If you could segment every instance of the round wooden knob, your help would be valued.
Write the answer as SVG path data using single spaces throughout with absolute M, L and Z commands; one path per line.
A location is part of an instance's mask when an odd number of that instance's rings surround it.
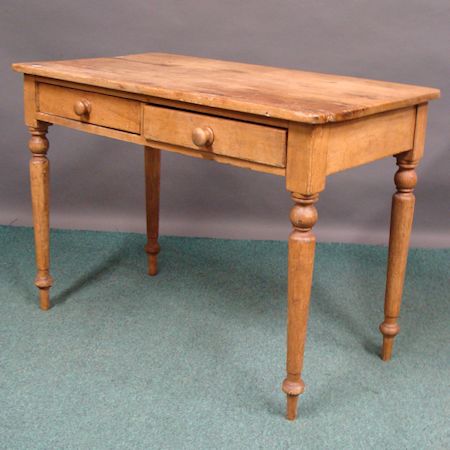
M 84 99 L 80 99 L 75 102 L 74 107 L 74 112 L 79 116 L 88 116 L 91 111 L 91 104 L 88 100 Z
M 214 140 L 214 134 L 212 129 L 208 127 L 203 127 L 205 128 L 198 127 L 193 130 L 192 135 L 192 139 L 195 145 L 200 146 L 198 147 L 211 146 Z

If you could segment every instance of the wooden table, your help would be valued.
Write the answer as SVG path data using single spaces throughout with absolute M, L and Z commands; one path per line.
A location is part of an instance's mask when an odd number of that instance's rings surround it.
M 37 270 L 35 283 L 40 292 L 40 306 L 44 311 L 50 307 L 49 290 L 53 282 L 49 269 L 49 173 L 47 129 L 50 123 L 145 146 L 145 171 L 146 185 L 148 274 L 157 274 L 160 173 L 160 151 L 165 150 L 282 176 L 294 202 L 290 216 L 293 229 L 289 237 L 288 272 L 287 372 L 282 388 L 287 395 L 287 419 L 296 418 L 298 397 L 305 389 L 301 376 L 313 271 L 315 239 L 312 229 L 318 217 L 315 205 L 328 175 L 395 155 L 398 167 L 395 177 L 396 191 L 393 195 L 384 315 L 380 328 L 383 337 L 382 360 L 391 359 L 394 338 L 399 332 L 398 322 L 415 200 L 413 190 L 416 184 L 416 167 L 423 154 L 428 101 L 439 97 L 439 90 L 423 87 L 167 54 L 147 53 L 121 57 L 13 64 L 14 70 L 24 73 L 25 122 L 31 133 L 29 148 L 32 154 L 30 170 Z

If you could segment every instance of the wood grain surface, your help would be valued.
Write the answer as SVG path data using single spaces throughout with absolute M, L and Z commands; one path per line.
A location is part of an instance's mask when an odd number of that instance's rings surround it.
M 13 64 L 14 70 L 30 74 L 152 96 L 288 120 L 309 123 L 335 122 L 370 115 L 376 113 L 418 104 L 439 97 L 439 90 L 431 88 L 357 78 L 300 71 L 194 57 L 159 53 L 147 53 L 115 57 Z

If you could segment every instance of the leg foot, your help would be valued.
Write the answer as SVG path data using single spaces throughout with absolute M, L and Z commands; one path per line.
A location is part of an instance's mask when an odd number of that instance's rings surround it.
M 41 288 L 40 290 L 39 288 L 40 304 L 40 309 L 44 310 L 45 311 L 49 309 L 50 309 L 51 305 L 49 295 L 49 288 Z
M 283 392 L 285 392 L 287 397 L 286 418 L 289 420 L 295 420 L 297 416 L 297 407 L 298 403 L 299 395 L 303 393 L 305 385 L 302 380 L 298 381 L 290 381 L 287 377 L 283 383 L 282 388 Z
M 149 254 L 148 257 L 148 275 L 153 276 L 154 276 L 158 273 L 157 260 L 157 254 Z
M 385 337 L 384 335 L 381 353 L 381 357 L 383 361 L 387 361 L 391 359 L 392 355 L 393 346 L 394 342 L 394 338 L 392 337 Z
M 287 401 L 286 418 L 289 420 L 295 420 L 297 416 L 297 412 L 298 396 L 295 396 L 287 395 Z

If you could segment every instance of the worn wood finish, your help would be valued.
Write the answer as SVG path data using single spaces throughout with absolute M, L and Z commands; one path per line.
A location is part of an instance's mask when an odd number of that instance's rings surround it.
M 120 91 L 92 85 L 83 84 L 56 79 L 34 76 L 24 75 L 34 79 L 39 83 L 50 84 L 57 86 L 62 86 L 89 92 L 94 92 L 117 97 L 127 98 L 150 104 L 162 106 L 182 110 L 187 108 L 186 102 L 173 100 L 141 94 L 137 94 L 126 91 Z M 189 110 L 193 112 L 201 113 L 255 123 L 259 123 L 270 126 L 282 128 L 287 128 L 288 121 L 265 116 L 256 115 L 238 111 L 226 110 L 209 106 L 189 103 Z
M 408 159 L 410 160 L 417 161 L 421 159 L 423 155 L 424 151 L 427 120 L 428 104 L 421 104 L 417 106 L 416 124 L 415 127 L 413 148 L 409 154 Z
M 385 318 L 380 327 L 383 337 L 382 357 L 386 360 L 391 357 L 394 338 L 399 330 L 398 323 L 414 204 L 415 168 L 423 153 L 427 113 L 427 101 L 439 96 L 439 90 L 414 86 L 173 55 L 151 53 L 110 58 L 15 64 L 14 69 L 24 73 L 25 121 L 32 135 L 29 146 L 33 155 L 30 166 L 37 269 L 36 284 L 40 292 L 40 304 L 43 309 L 50 308 L 49 291 L 52 284 L 49 267 L 48 161 L 46 157 L 48 142 L 45 136 L 48 124 L 55 124 L 144 146 L 145 150 L 148 274 L 157 274 L 160 173 L 160 150 L 169 151 L 286 177 L 286 187 L 295 202 L 290 215 L 293 230 L 289 238 L 288 275 L 287 374 L 282 387 L 287 396 L 287 419 L 296 418 L 298 397 L 304 390 L 302 371 L 314 261 L 315 238 L 312 229 L 317 220 L 317 212 L 314 205 L 325 186 L 328 175 L 362 165 L 390 155 L 397 155 L 398 171 L 395 177 L 397 190 L 393 198 L 385 304 Z
M 279 167 L 286 167 L 286 130 L 211 116 L 155 106 L 144 106 L 144 116 L 143 133 L 147 140 L 167 143 L 187 148 L 208 151 L 212 153 Z M 208 142 L 195 141 L 201 137 L 208 138 Z
M 34 228 L 35 244 L 35 249 L 37 272 L 35 283 L 39 290 L 40 302 L 40 308 L 47 311 L 50 307 L 49 291 L 53 281 L 49 271 L 50 263 L 50 252 L 49 247 L 50 243 L 49 228 L 49 163 L 46 155 L 49 145 L 46 135 L 48 126 L 43 123 L 38 123 L 36 127 L 28 127 L 31 134 L 29 142 L 29 148 L 32 154 L 30 165 L 30 179 Z
M 70 128 L 86 133 L 98 135 L 107 137 L 136 144 L 143 145 L 145 144 L 145 140 L 142 136 L 138 134 L 125 132 L 123 131 L 96 125 L 49 114 L 38 112 L 35 113 L 36 117 L 38 120 L 46 122 L 50 124 L 54 124 Z
M 413 148 L 414 135 L 416 118 L 416 108 L 412 107 L 395 111 L 391 111 L 364 118 L 328 125 L 329 129 L 328 138 L 327 166 L 326 173 L 330 174 L 358 166 L 401 152 L 407 151 Z
M 140 133 L 140 123 L 141 107 L 139 102 L 132 100 L 111 96 L 51 85 L 49 84 L 39 83 L 38 88 L 38 99 L 39 111 L 44 113 L 114 129 L 136 133 Z
M 37 84 L 34 76 L 24 75 L 24 118 L 25 124 L 29 127 L 38 127 L 38 121 L 36 117 L 36 90 Z
M 12 65 L 15 70 L 29 74 L 70 81 L 190 103 L 306 123 L 324 123 L 351 119 L 422 103 L 439 96 L 439 90 L 395 83 L 269 67 L 162 53 L 147 53 L 117 57 L 43 62 L 21 63 Z
M 320 192 L 325 188 L 327 161 L 328 143 L 329 127 L 325 126 L 314 126 L 297 123 L 291 123 L 289 128 L 287 158 L 286 183 L 286 189 L 291 192 L 300 192 L 304 194 L 311 194 Z
M 152 276 L 156 275 L 158 271 L 157 258 L 160 251 L 160 246 L 158 242 L 159 232 L 159 218 L 160 196 L 160 163 L 161 157 L 160 150 L 146 146 L 144 150 L 145 154 L 145 173 L 146 195 L 147 236 L 147 242 L 145 249 L 148 255 L 148 274 Z
M 53 115 L 37 112 L 35 115 L 38 120 L 70 128 L 88 133 L 107 137 L 140 145 L 151 145 L 151 147 L 173 152 L 192 157 L 215 161 L 219 163 L 280 176 L 284 176 L 286 171 L 285 168 L 276 167 L 245 160 L 242 160 L 212 153 L 210 151 L 194 150 L 189 149 L 160 142 L 146 140 L 143 135 L 139 135 L 132 133 L 127 133 L 122 131 L 76 121 Z
M 146 144 L 159 149 L 197 158 L 214 161 L 221 163 L 251 170 L 275 175 L 284 176 L 286 171 L 285 168 L 277 167 L 246 160 L 239 159 L 213 153 L 211 151 L 199 149 L 197 150 L 190 149 L 174 145 L 154 141 L 146 140 Z
M 288 244 L 288 311 L 287 334 L 287 375 L 281 387 L 287 396 L 287 410 L 286 415 L 287 419 L 292 420 L 296 419 L 298 397 L 304 390 L 304 383 L 301 377 L 306 336 L 309 306 L 312 282 L 316 238 L 312 230 L 318 218 L 317 211 L 314 204 L 318 199 L 318 194 L 304 195 L 294 193 L 292 197 L 295 203 L 291 211 L 290 218 L 293 227 Z

